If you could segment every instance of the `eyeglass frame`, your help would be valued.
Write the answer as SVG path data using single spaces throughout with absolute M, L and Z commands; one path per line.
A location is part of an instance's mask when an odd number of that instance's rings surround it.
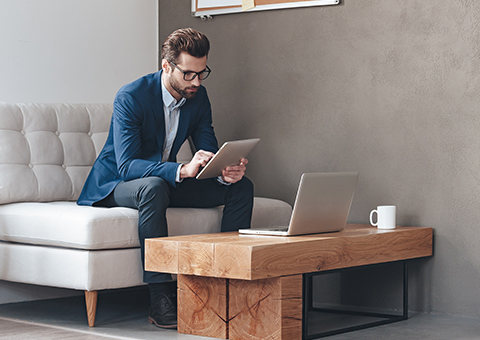
M 185 71 L 178 67 L 174 62 L 170 61 L 168 62 L 171 64 L 181 72 L 183 73 L 183 79 L 186 81 L 193 81 L 198 76 L 201 81 L 205 80 L 210 74 L 211 73 L 211 69 L 210 69 L 207 64 L 206 67 L 203 71 L 198 72 L 190 71 Z M 190 74 L 194 74 L 192 79 L 187 80 L 186 77 L 187 74 Z M 206 76 L 205 76 L 202 78 L 200 78 L 200 75 L 204 73 L 207 72 Z

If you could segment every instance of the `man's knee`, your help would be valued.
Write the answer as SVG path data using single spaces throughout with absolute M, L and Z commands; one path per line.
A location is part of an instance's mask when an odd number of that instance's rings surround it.
M 244 176 L 241 180 L 233 185 L 232 184 L 232 189 L 233 189 L 238 193 L 245 197 L 245 198 L 249 198 L 249 197 L 253 198 L 254 194 L 254 186 L 251 180 Z
M 157 177 L 147 177 L 142 180 L 142 184 L 139 188 L 138 195 L 138 199 L 140 204 L 147 204 L 154 201 L 157 204 L 165 205 L 166 208 L 169 203 L 169 199 L 170 189 L 169 185 L 166 181 L 161 178 Z

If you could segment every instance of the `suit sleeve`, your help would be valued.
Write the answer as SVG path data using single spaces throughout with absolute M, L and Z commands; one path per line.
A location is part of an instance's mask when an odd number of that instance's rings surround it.
M 142 151 L 141 134 L 143 119 L 143 107 L 129 94 L 124 92 L 118 94 L 115 99 L 113 117 L 114 149 L 118 173 L 123 180 L 129 180 L 152 176 L 157 176 L 162 178 L 173 186 L 176 186 L 175 177 L 179 164 L 171 162 L 154 161 L 146 159 L 142 159 Z

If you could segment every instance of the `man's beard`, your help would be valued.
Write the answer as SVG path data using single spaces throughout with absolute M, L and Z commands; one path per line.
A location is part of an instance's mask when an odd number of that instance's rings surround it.
M 189 99 L 194 98 L 196 94 L 196 92 L 191 92 L 187 90 L 191 89 L 197 89 L 200 87 L 192 86 L 186 87 L 182 89 L 175 79 L 171 78 L 170 79 L 170 86 L 179 94 L 184 98 Z

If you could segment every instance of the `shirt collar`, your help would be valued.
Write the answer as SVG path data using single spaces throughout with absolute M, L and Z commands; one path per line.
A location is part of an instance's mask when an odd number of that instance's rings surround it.
M 181 107 L 186 101 L 187 100 L 183 97 L 178 103 L 177 101 L 166 88 L 163 81 L 163 77 L 162 76 L 161 83 L 162 93 L 162 97 L 164 105 L 168 108 L 172 108 Z

